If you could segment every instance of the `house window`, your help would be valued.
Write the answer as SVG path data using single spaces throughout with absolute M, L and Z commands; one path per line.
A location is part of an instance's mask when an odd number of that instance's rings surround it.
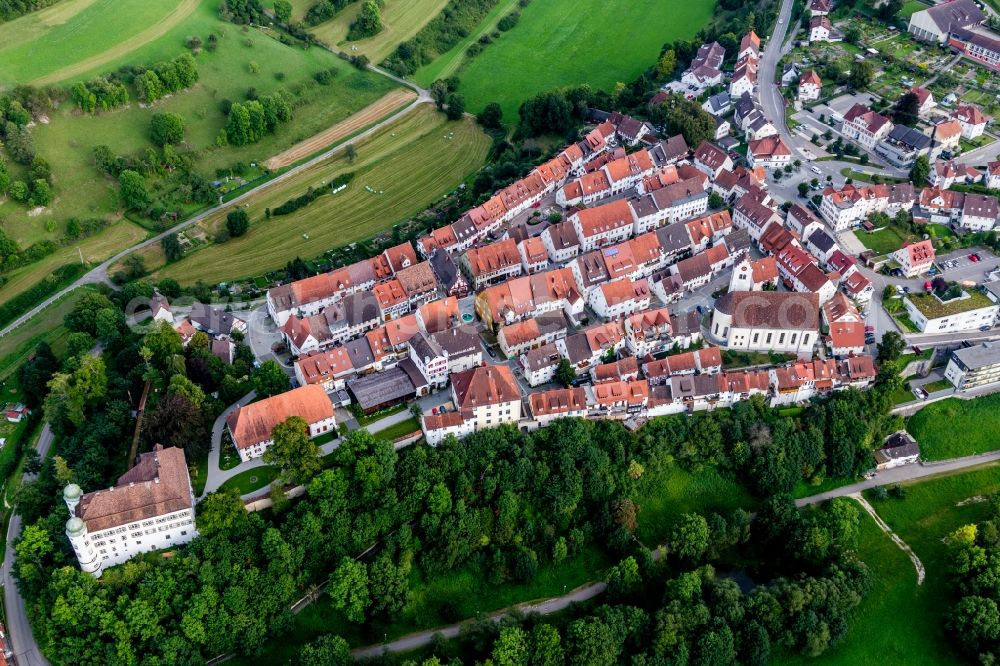
M 785 338 L 785 333 L 781 333 L 779 336 L 778 344 L 784 344 Z

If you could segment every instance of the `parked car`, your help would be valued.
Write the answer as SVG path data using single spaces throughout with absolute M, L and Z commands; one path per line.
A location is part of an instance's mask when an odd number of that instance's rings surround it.
M 968 256 L 969 260 L 973 262 L 977 262 L 980 260 L 977 254 L 971 254 L 969 255 Z
M 986 332 L 991 330 L 991 328 L 989 325 L 985 325 L 981 327 L 980 328 L 979 330 L 983 332 Z
M 874 333 L 875 329 L 875 327 L 871 325 L 866 325 L 865 328 L 865 332 L 868 333 Z
M 497 356 L 495 351 L 491 345 L 486 345 L 486 349 L 488 353 L 492 358 L 496 358 Z

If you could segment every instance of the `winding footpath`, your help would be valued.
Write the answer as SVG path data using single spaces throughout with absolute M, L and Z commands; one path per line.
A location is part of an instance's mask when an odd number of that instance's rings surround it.
M 917 575 L 917 586 L 922 585 L 925 579 L 926 573 L 924 566 L 917 555 L 907 543 L 893 531 L 877 513 L 872 505 L 859 493 L 855 493 L 848 496 L 852 499 L 858 502 L 862 507 L 871 517 L 882 531 L 889 536 L 894 543 L 905 553 L 906 553 L 914 565 Z

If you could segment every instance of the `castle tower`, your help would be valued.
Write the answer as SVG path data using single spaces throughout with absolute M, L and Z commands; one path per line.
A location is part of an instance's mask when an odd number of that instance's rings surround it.
M 81 488 L 76 483 L 69 483 L 64 490 L 63 497 L 71 516 L 75 516 L 75 510 L 80 501 L 82 494 Z
M 77 557 L 81 570 L 98 577 L 102 574 L 102 562 L 87 538 L 88 534 L 84 521 L 78 517 L 73 516 L 66 522 L 66 534 L 69 539 Z

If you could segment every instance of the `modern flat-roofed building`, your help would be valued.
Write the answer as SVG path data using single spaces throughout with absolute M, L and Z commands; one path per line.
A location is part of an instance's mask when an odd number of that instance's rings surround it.
M 945 371 L 945 377 L 960 391 L 966 391 L 991 385 L 1000 384 L 1000 346 L 992 342 L 987 342 L 982 344 L 955 350 L 950 358 Z

